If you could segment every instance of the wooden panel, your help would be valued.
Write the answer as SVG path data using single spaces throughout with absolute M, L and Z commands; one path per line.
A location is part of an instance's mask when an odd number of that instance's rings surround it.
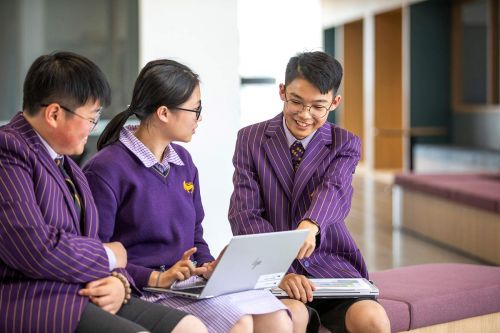
M 406 332 L 417 333 L 459 333 L 482 332 L 500 332 L 500 313 L 498 312 L 496 313 L 474 317 L 464 319 L 446 323 L 429 326 L 408 331 Z
M 399 8 L 398 10 L 393 11 L 375 16 L 375 111 L 374 122 L 376 130 L 375 145 L 375 156 L 374 167 L 377 169 L 401 169 L 403 165 L 403 142 L 402 135 L 386 137 L 383 133 L 377 130 L 398 130 L 403 128 L 402 111 L 402 12 Z
M 343 100 L 342 123 L 343 127 L 359 136 L 363 145 L 364 122 L 363 113 L 363 21 L 361 20 L 344 25 L 344 79 Z
M 459 250 L 473 255 L 486 261 L 500 265 L 500 215 L 456 202 L 403 188 L 401 201 L 402 209 L 402 216 L 401 225 L 405 228 Z

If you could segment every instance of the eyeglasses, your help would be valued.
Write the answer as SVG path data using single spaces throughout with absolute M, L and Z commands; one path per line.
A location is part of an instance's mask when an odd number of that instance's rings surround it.
M 98 111 L 97 114 L 96 118 L 89 118 L 82 116 L 68 108 L 60 104 L 59 105 L 60 107 L 67 112 L 68 112 L 78 117 L 88 121 L 92 124 L 90 131 L 93 131 L 95 128 L 100 119 L 101 114 L 101 110 Z M 50 105 L 48 104 L 42 104 L 39 106 L 43 107 L 47 107 Z
M 199 119 L 201 114 L 202 108 L 201 103 L 200 106 L 196 109 L 189 109 L 177 107 L 173 108 L 175 109 L 185 111 L 192 112 L 196 113 L 196 120 L 198 120 Z
M 327 107 L 323 105 L 318 104 L 308 105 L 305 104 L 301 101 L 297 99 L 287 99 L 285 91 L 285 95 L 286 105 L 288 110 L 294 113 L 298 113 L 306 109 L 310 113 L 313 118 L 321 118 L 325 117 L 330 110 L 331 106 L 332 106 L 333 102 Z

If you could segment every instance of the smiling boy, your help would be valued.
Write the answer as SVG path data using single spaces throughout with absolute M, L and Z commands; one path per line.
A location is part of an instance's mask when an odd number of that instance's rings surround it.
M 229 218 L 233 233 L 237 235 L 300 229 L 309 229 L 309 235 L 280 286 L 291 298 L 300 300 L 316 310 L 319 314 L 323 325 L 335 332 L 390 332 L 390 325 L 386 313 L 379 303 L 370 299 L 313 300 L 312 292 L 314 287 L 308 278 L 359 277 L 368 278 L 368 272 L 363 258 L 344 221 L 350 209 L 353 190 L 351 185 L 353 173 L 360 158 L 360 141 L 358 137 L 344 129 L 327 122 L 327 115 L 339 106 L 342 97 L 337 92 L 343 75 L 341 65 L 335 59 L 323 52 L 305 52 L 291 58 L 286 68 L 285 83 L 279 85 L 279 95 L 283 103 L 283 111 L 272 119 L 246 127 L 239 131 L 233 160 L 235 168 L 233 179 L 234 191 L 230 201 Z

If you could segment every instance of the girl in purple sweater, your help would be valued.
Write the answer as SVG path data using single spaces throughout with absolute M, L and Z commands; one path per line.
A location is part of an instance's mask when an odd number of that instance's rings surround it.
M 128 251 L 128 270 L 139 288 L 150 286 L 169 287 L 177 280 L 183 280 L 195 275 L 209 276 L 215 263 L 203 236 L 202 222 L 204 214 L 200 196 L 198 173 L 188 151 L 172 141 L 189 142 L 198 125 L 202 108 L 198 76 L 187 67 L 172 60 L 156 60 L 148 63 L 141 71 L 136 81 L 130 106 L 112 119 L 98 140 L 98 153 L 85 165 L 84 170 L 97 204 L 100 222 L 99 235 L 103 241 L 120 241 Z M 305 332 L 309 315 L 304 305 L 298 301 L 290 300 L 279 301 L 267 291 L 252 290 L 204 300 L 195 300 L 164 294 L 144 293 L 143 298 L 149 301 L 181 309 L 200 318 L 212 332 Z M 125 122 L 134 114 L 140 121 L 139 126 L 125 126 Z M 192 256 L 197 263 L 197 267 L 188 259 Z M 287 312 L 287 308 L 292 313 L 293 322 Z

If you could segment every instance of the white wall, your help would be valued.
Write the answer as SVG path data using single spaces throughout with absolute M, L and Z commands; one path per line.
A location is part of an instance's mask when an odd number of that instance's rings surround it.
M 285 69 L 289 58 L 300 52 L 323 50 L 323 34 L 321 17 L 321 0 L 238 0 L 238 24 L 240 35 L 240 74 L 244 77 L 267 77 L 276 79 L 276 84 L 256 85 L 245 85 L 241 91 L 241 126 L 269 119 L 274 116 L 282 110 L 283 102 L 279 99 L 278 84 L 284 82 Z
M 140 66 L 144 66 L 150 60 L 161 58 L 170 58 L 186 64 L 199 74 L 202 82 L 203 119 L 191 143 L 186 145 L 199 169 L 202 195 L 206 216 L 204 224 L 205 237 L 215 256 L 229 240 L 231 236 L 227 215 L 232 187 L 232 178 L 233 168 L 231 160 L 235 144 L 236 132 L 239 128 L 239 92 L 238 55 L 237 5 L 235 0 L 213 0 L 209 1 L 187 0 L 140 0 L 139 6 Z

